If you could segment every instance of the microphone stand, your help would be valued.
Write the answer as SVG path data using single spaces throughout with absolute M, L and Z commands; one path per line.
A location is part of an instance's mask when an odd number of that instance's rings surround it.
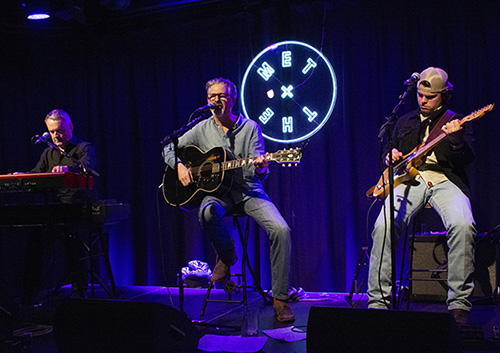
M 201 121 L 210 117 L 208 114 L 204 114 L 203 111 L 198 108 L 191 114 L 189 123 L 165 137 L 161 142 L 162 148 L 169 144 L 171 144 L 174 151 L 174 175 L 178 176 L 178 141 L 181 136 L 191 129 Z M 173 237 L 176 244 L 178 275 L 179 301 L 179 307 L 181 312 L 184 312 L 184 288 L 182 274 L 182 268 L 185 262 L 185 243 L 183 237 Z M 175 219 L 180 220 L 181 210 L 178 200 L 178 191 L 179 183 L 176 182 L 175 187 L 175 203 L 176 215 Z M 196 112 L 201 112 L 203 113 L 192 121 L 191 118 Z M 174 234 L 179 234 L 179 232 L 175 232 L 174 228 Z
M 389 198 L 390 220 L 391 257 L 391 283 L 392 296 L 391 300 L 392 308 L 400 308 L 397 304 L 396 277 L 396 268 L 395 264 L 396 260 L 396 245 L 395 247 L 396 238 L 394 224 L 395 223 L 394 218 L 395 207 L 394 200 L 394 176 L 393 172 L 394 164 L 392 160 L 392 151 L 393 147 L 392 132 L 392 127 L 397 118 L 396 111 L 404 104 L 404 100 L 409 93 L 416 85 L 416 81 L 406 85 L 408 86 L 403 94 L 399 96 L 399 101 L 390 114 L 386 118 L 387 121 L 381 126 L 378 138 L 381 142 L 386 134 L 387 138 L 387 146 L 389 146 L 388 171 L 389 183 Z

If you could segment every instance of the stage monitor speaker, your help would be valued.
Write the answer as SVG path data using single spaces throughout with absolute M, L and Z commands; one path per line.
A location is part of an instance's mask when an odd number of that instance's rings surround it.
M 199 334 L 194 325 L 185 314 L 167 305 L 155 303 L 109 300 L 68 299 L 61 302 L 56 309 L 54 320 L 54 332 L 58 353 L 114 353 L 121 353 L 196 352 L 199 339 Z
M 457 352 L 458 345 L 456 325 L 450 315 L 446 313 L 439 313 L 404 311 L 368 309 L 324 307 L 311 307 L 307 327 L 307 353 L 330 352 L 342 353 L 365 352 L 381 352 L 385 353 L 392 352 L 418 353 L 427 352 Z
M 413 271 L 412 278 L 417 279 L 412 282 L 412 299 L 417 300 L 426 300 L 445 301 L 447 297 L 447 268 L 448 264 L 447 259 L 447 253 L 446 234 L 441 235 L 416 235 L 414 243 L 412 266 L 413 270 L 437 270 L 435 271 Z M 499 245 L 498 240 L 494 237 L 482 235 L 477 235 L 476 240 L 475 273 L 474 272 L 475 286 L 472 296 L 473 299 L 489 297 L 498 301 L 499 272 Z

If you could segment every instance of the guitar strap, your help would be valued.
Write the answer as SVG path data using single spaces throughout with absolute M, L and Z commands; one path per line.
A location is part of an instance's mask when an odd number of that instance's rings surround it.
M 442 132 L 441 128 L 447 123 L 452 120 L 452 118 L 457 114 L 450 110 L 447 110 L 442 116 L 429 134 L 428 138 L 426 140 L 426 144 L 432 141 L 438 136 L 442 133 Z

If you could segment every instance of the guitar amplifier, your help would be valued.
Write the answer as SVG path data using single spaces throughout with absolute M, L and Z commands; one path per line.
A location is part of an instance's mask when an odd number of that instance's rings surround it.
M 446 233 L 432 233 L 428 234 L 416 235 L 414 241 L 411 279 L 412 277 L 412 287 L 411 296 L 413 300 L 432 301 L 446 301 L 448 288 L 447 281 L 447 272 L 448 268 L 447 255 L 448 250 L 446 242 Z M 472 295 L 472 299 L 483 298 L 491 298 L 498 301 L 499 295 L 499 287 L 500 283 L 499 278 L 500 273 L 499 264 L 499 238 L 491 235 L 484 235 L 478 234 L 476 241 L 475 268 L 474 277 L 474 290 Z

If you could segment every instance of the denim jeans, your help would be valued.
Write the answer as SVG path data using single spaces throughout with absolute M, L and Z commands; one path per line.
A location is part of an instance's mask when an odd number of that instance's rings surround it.
M 402 184 L 394 189 L 395 217 L 395 230 L 396 240 L 404 233 L 412 218 L 428 203 L 434 208 L 441 218 L 447 232 L 448 258 L 448 294 L 447 305 L 449 310 L 456 309 L 470 310 L 472 305 L 469 299 L 473 290 L 474 255 L 475 247 L 474 239 L 476 234 L 475 225 L 469 199 L 452 181 L 444 181 L 430 188 L 420 179 L 417 185 Z M 385 204 L 376 221 L 372 234 L 373 244 L 371 252 L 368 285 L 368 307 L 373 308 L 390 308 L 391 272 L 391 253 L 389 197 L 386 197 Z
M 223 262 L 229 265 L 234 251 L 234 241 L 225 224 L 223 217 L 237 209 L 252 217 L 265 231 L 270 241 L 270 254 L 272 278 L 272 287 L 273 297 L 277 299 L 284 300 L 288 300 L 288 294 L 291 248 L 291 243 L 290 230 L 286 222 L 276 207 L 265 194 L 258 197 L 251 197 L 236 206 L 229 198 L 219 198 L 212 196 L 208 196 L 203 199 L 199 212 L 199 220 L 205 232 L 210 238 L 218 255 Z

